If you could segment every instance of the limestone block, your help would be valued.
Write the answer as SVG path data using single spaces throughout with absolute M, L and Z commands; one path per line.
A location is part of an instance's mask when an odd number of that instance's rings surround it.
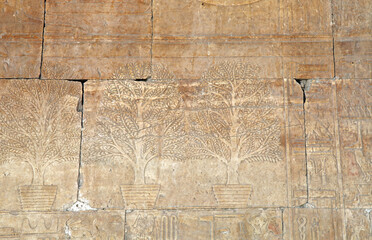
M 331 5 L 329 1 L 318 0 L 310 1 L 280 0 L 239 1 L 231 0 L 188 0 L 184 1 L 178 0 L 167 1 L 163 0 L 155 0 L 153 6 L 153 39 L 152 62 L 157 64 L 162 63 L 180 79 L 199 79 L 206 70 L 221 61 L 241 61 L 256 64 L 261 68 L 254 72 L 253 78 L 280 78 L 284 77 L 305 78 L 311 78 L 315 77 L 328 78 L 333 77 L 332 36 L 331 21 Z
M 331 80 L 310 80 L 308 83 L 308 88 L 305 92 L 306 96 L 305 111 L 306 125 L 306 141 L 307 161 L 308 177 L 307 175 L 308 185 L 309 203 L 316 207 L 322 208 L 323 207 L 333 208 L 341 206 L 342 198 L 342 187 L 341 164 L 341 159 L 339 153 L 339 145 L 337 145 L 338 138 L 337 101 L 336 89 L 335 82 Z
M 215 66 L 205 73 L 203 79 L 196 81 L 133 81 L 123 80 L 89 81 L 85 84 L 84 125 L 82 154 L 83 158 L 82 172 L 83 184 L 81 188 L 82 197 L 90 202 L 93 207 L 140 209 L 189 207 L 214 207 L 283 206 L 302 203 L 301 199 L 292 201 L 293 189 L 305 187 L 305 171 L 302 93 L 299 85 L 291 80 L 276 79 L 258 80 L 249 78 L 251 68 L 250 64 L 226 62 Z
M 346 207 L 363 207 L 371 208 L 372 204 L 372 156 L 372 130 L 371 132 L 372 123 L 371 119 L 372 115 L 372 99 L 371 95 L 372 87 L 372 80 L 358 79 L 353 80 L 337 80 L 337 104 L 339 124 L 340 140 L 340 153 L 342 161 L 342 176 Z
M 24 0 L 20 1 L 16 0 L 0 1 L 0 30 L 0 78 L 38 78 L 40 74 L 40 64 L 41 60 L 44 7 L 44 0 Z
M 151 52 L 151 0 L 142 0 L 90 2 L 81 0 L 77 1 L 71 1 L 63 0 L 61 1 L 47 1 L 46 8 L 46 19 L 45 38 L 44 61 L 42 72 L 42 77 L 48 79 L 107 79 L 111 77 L 113 73 L 126 64 L 139 61 L 150 62 Z
M 252 208 L 244 210 L 227 210 L 221 211 L 205 210 L 201 211 L 189 210 L 160 211 L 150 210 L 136 210 L 126 214 L 126 223 L 125 227 L 126 235 L 126 239 L 168 239 L 172 240 L 179 239 L 275 239 L 282 239 L 282 212 L 278 209 L 269 209 Z
M 0 213 L 0 237 L 3 239 L 25 239 L 29 240 L 34 239 L 102 239 L 124 239 L 124 224 L 125 214 L 124 212 L 92 211 L 86 212 L 50 212 L 46 213 L 32 212 L 27 213 L 23 212 L 9 213 Z
M 346 239 L 370 239 L 372 236 L 372 221 L 371 210 L 369 209 L 346 209 L 345 212 L 346 220 L 345 218 L 346 234 Z
M 343 220 L 341 210 L 329 209 L 322 209 L 300 208 L 294 208 L 292 209 L 285 209 L 284 212 L 283 222 L 284 226 L 284 239 L 288 240 L 295 239 L 347 239 L 343 237 Z
M 316 207 L 363 207 L 370 208 L 372 203 L 371 170 L 371 111 L 372 101 L 370 93 L 372 88 L 372 81 L 364 79 L 340 79 L 338 80 L 311 80 L 311 84 L 306 93 L 307 98 L 306 107 L 306 141 L 308 176 L 308 185 L 309 202 Z
M 0 209 L 5 210 L 42 211 L 49 211 L 53 209 L 65 209 L 76 200 L 80 142 L 81 122 L 81 113 L 77 112 L 77 108 L 81 94 L 81 84 L 77 82 L 36 80 L 20 80 L 0 80 L 0 174 Z
M 372 14 L 370 10 L 372 7 L 372 2 L 367 0 L 349 1 L 341 0 L 343 1 L 334 1 L 334 23 L 336 72 L 336 76 L 344 78 L 372 78 L 372 41 L 371 36 L 372 32 L 371 28 L 372 20 Z

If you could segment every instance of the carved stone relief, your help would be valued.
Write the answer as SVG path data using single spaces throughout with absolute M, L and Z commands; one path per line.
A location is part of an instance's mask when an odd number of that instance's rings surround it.
M 62 209 L 65 204 L 71 204 L 75 201 L 77 169 L 79 162 L 80 128 L 80 113 L 76 110 L 81 94 L 81 84 L 74 82 L 31 80 L 0 80 L 1 89 L 0 94 L 0 165 L 2 174 L 1 183 L 0 209 L 14 210 L 19 208 L 25 211 L 48 211 L 52 209 Z

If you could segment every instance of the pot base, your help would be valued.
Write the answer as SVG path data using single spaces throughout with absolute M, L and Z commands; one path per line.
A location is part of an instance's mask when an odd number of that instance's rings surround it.
M 19 186 L 18 190 L 19 192 L 22 210 L 29 211 L 50 211 L 54 203 L 57 191 L 57 186 L 53 185 L 25 185 L 23 186 Z
M 123 199 L 125 203 L 125 208 L 128 209 L 153 209 L 155 205 L 158 195 L 160 189 L 160 185 L 121 185 L 121 190 Z
M 230 184 L 226 184 L 228 185 L 214 185 L 212 188 L 217 201 L 219 207 L 224 208 L 232 208 L 247 207 L 252 191 L 252 186 L 250 185 Z

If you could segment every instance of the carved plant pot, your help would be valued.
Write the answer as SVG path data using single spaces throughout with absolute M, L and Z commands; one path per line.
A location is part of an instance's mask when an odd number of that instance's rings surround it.
M 57 186 L 53 185 L 26 185 L 22 186 L 19 186 L 19 192 L 21 204 L 22 209 L 26 211 L 47 211 L 51 210 L 55 200 L 57 191 Z
M 252 185 L 228 184 L 226 185 L 213 185 L 213 191 L 219 207 L 224 208 L 229 208 L 246 207 L 250 198 L 252 191 Z
M 128 209 L 150 209 L 154 208 L 158 195 L 160 189 L 160 185 L 121 185 L 121 191 L 123 199 L 125 203 L 125 207 Z

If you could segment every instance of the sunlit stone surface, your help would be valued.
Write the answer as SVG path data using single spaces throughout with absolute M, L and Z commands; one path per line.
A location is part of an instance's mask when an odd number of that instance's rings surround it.
M 0 3 L 0 162 L 0 239 L 106 239 L 164 240 L 227 239 L 268 239 L 321 240 L 338 239 L 363 240 L 372 238 L 372 136 L 371 1 L 289 0 L 108 0 L 101 1 L 65 0 L 5 0 Z

